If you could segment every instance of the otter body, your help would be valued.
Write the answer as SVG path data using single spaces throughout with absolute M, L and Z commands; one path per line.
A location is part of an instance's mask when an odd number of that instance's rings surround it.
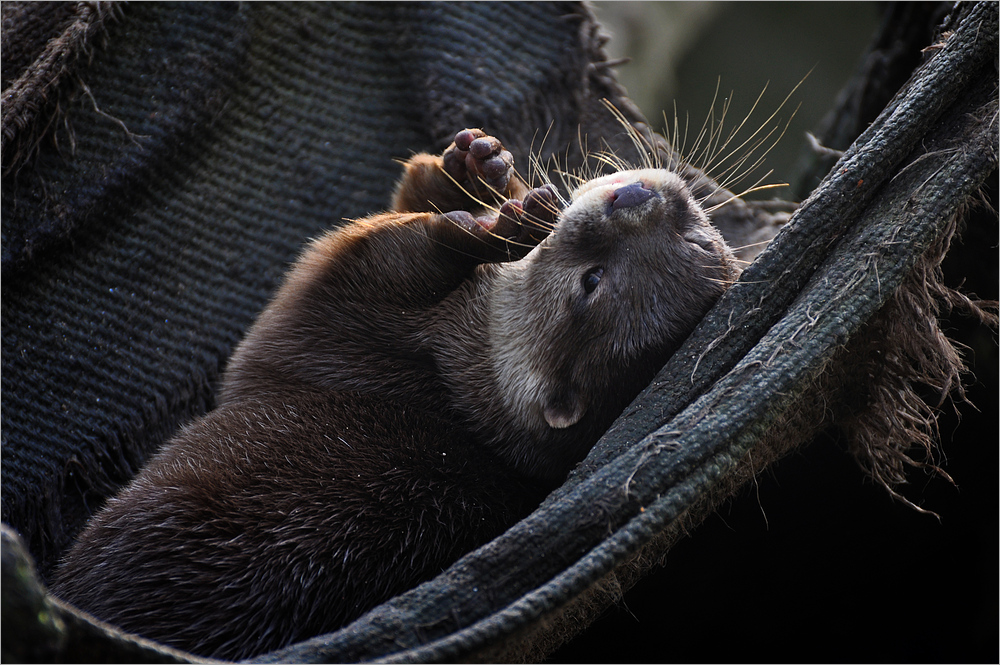
M 662 169 L 625 171 L 586 182 L 565 203 L 551 186 L 530 190 L 514 176 L 509 152 L 479 130 L 464 130 L 442 157 L 413 156 L 394 197 L 393 211 L 354 222 L 317 240 L 307 249 L 233 356 L 224 376 L 218 407 L 172 439 L 124 490 L 95 515 L 55 574 L 54 593 L 103 620 L 177 648 L 218 658 L 244 658 L 338 628 L 380 603 L 436 575 L 464 553 L 493 538 L 531 511 L 583 456 L 625 406 L 642 389 L 737 274 L 731 253 L 678 176 Z

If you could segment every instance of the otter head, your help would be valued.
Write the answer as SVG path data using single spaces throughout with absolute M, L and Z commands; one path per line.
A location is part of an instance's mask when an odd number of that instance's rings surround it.
M 510 415 L 527 436 L 507 437 L 500 450 L 517 465 L 535 475 L 562 475 L 582 457 L 628 403 L 649 381 L 738 274 L 730 250 L 679 176 L 662 168 L 624 171 L 587 182 L 572 193 L 570 204 L 560 213 L 552 233 L 521 260 L 500 265 L 491 308 L 493 372 Z

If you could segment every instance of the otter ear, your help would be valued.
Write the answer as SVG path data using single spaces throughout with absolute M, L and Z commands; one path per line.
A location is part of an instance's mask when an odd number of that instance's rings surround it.
M 549 426 L 555 429 L 567 428 L 577 423 L 586 412 L 586 408 L 578 397 L 571 396 L 567 398 L 549 398 L 543 408 L 543 415 Z

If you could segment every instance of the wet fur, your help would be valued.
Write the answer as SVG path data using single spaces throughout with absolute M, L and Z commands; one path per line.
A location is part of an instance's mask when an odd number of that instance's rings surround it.
M 459 155 L 454 144 L 443 158 L 420 155 L 410 159 L 390 212 L 357 221 L 312 243 L 235 353 L 226 371 L 217 409 L 183 430 L 92 520 L 56 574 L 54 593 L 104 620 L 178 648 L 222 658 L 243 658 L 337 628 L 389 598 L 441 572 L 463 553 L 491 539 L 529 512 L 558 483 L 658 369 L 737 274 L 731 254 L 679 177 L 655 168 L 608 176 L 579 187 L 564 210 L 550 190 L 529 190 L 515 177 L 487 178 L 480 161 Z M 615 191 L 638 180 L 658 192 L 648 203 L 613 209 Z M 583 285 L 596 266 L 604 271 L 591 293 Z

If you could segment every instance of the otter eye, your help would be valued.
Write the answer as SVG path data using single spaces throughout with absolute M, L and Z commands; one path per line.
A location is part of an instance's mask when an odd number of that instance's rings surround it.
M 597 287 L 603 275 L 604 269 L 599 267 L 589 270 L 583 277 L 583 286 L 586 293 L 589 294 L 593 292 Z

